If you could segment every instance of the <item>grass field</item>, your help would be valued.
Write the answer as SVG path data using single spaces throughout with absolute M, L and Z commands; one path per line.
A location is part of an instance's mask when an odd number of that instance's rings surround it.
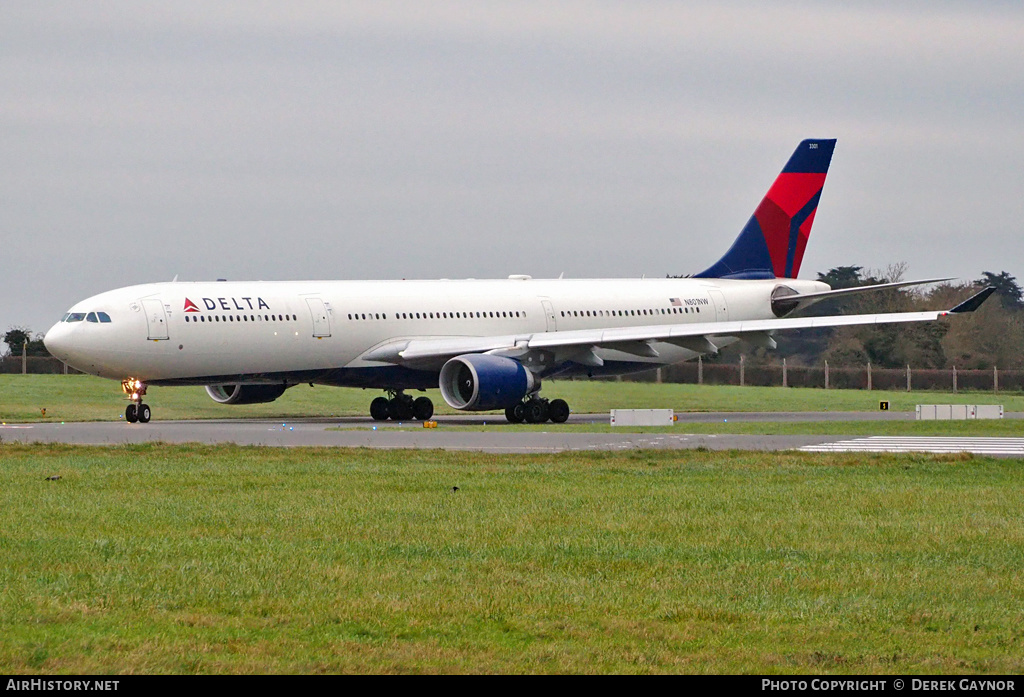
M 578 413 L 606 413 L 613 408 L 672 408 L 679 411 L 876 411 L 879 400 L 889 400 L 893 411 L 913 411 L 917 403 L 965 403 L 1004 404 L 1007 411 L 1024 411 L 1024 395 L 1017 393 L 967 392 L 951 393 L 805 389 L 770 387 L 707 386 L 596 381 L 552 381 L 545 383 L 544 396 L 565 398 Z M 37 375 L 0 375 L 0 422 L 119 420 L 126 404 L 117 382 L 86 376 Z M 379 395 L 378 391 L 299 385 L 288 390 L 281 398 L 271 404 L 227 406 L 214 403 L 201 388 L 175 387 L 151 387 L 146 401 L 153 406 L 155 419 L 256 418 L 294 418 L 304 416 L 366 416 L 370 400 Z M 453 414 L 436 391 L 431 392 L 438 415 Z
M 154 445 L 110 448 L 3 445 L 0 452 L 0 671 L 7 673 L 174 672 L 513 672 L 1016 673 L 1024 669 L 1024 493 L 1017 461 L 959 457 L 679 452 L 588 453 L 539 456 Z

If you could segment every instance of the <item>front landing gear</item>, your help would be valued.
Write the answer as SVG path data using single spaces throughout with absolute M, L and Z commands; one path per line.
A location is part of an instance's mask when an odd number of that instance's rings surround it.
M 148 423 L 151 418 L 151 408 L 147 405 L 143 403 L 135 404 L 134 403 L 127 406 L 125 412 L 125 419 L 130 423 Z
M 562 399 L 549 400 L 536 396 L 532 396 L 527 400 L 505 409 L 506 419 L 511 423 L 525 423 L 536 424 L 543 423 L 549 420 L 554 423 L 564 423 L 570 415 L 569 405 Z
M 370 404 L 370 414 L 373 419 L 379 421 L 390 419 L 397 421 L 407 421 L 413 419 L 423 421 L 429 420 L 433 414 L 434 409 L 432 401 L 426 397 L 420 397 L 415 399 L 401 391 L 391 393 L 390 399 L 385 397 L 377 397 Z
M 128 396 L 132 403 L 128 405 L 125 411 L 125 420 L 130 423 L 148 423 L 151 419 L 151 408 L 142 402 L 142 400 L 146 393 L 146 385 L 139 380 L 131 379 L 122 381 L 122 389 Z

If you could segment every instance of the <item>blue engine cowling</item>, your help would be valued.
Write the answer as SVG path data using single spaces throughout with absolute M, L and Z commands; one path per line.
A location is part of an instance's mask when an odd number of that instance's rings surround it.
M 272 402 L 282 395 L 288 386 L 284 384 L 264 385 L 226 384 L 222 385 L 210 385 L 205 388 L 209 396 L 215 401 L 221 404 L 252 404 Z
M 448 405 L 459 410 L 476 411 L 502 409 L 515 405 L 536 388 L 537 382 L 532 373 L 516 360 L 504 357 L 482 354 L 467 354 L 450 359 L 441 369 L 439 383 L 441 394 Z

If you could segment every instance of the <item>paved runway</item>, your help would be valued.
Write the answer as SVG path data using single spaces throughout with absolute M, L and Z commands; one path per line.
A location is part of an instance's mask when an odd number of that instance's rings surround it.
M 301 419 L 284 423 L 266 420 L 157 421 L 145 425 L 113 422 L 19 424 L 0 426 L 0 438 L 7 442 L 36 442 L 104 445 L 151 442 L 262 445 L 280 447 L 311 446 L 464 450 L 503 453 L 541 453 L 562 451 L 707 448 L 714 450 L 738 449 L 770 451 L 800 449 L 808 451 L 881 452 L 887 451 L 968 452 L 1024 457 L 1024 438 L 851 438 L 847 436 L 795 436 L 686 434 L 686 422 L 732 421 L 913 420 L 913 413 L 875 412 L 773 413 L 718 413 L 680 414 L 675 433 L 575 432 L 550 424 L 527 430 L 502 429 L 503 418 L 492 415 L 440 416 L 438 429 L 425 429 L 416 424 L 378 423 L 366 418 Z M 475 425 L 489 422 L 499 425 L 488 431 L 445 430 L 445 425 Z M 608 415 L 573 415 L 569 423 L 607 423 Z M 1006 415 L 1011 418 L 1021 418 L 1021 414 Z

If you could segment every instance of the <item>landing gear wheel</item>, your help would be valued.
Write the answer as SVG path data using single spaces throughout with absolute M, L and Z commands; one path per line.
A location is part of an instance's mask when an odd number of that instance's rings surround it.
M 430 419 L 433 414 L 434 409 L 432 401 L 426 397 L 418 397 L 413 403 L 413 415 L 417 420 L 426 421 Z
M 127 406 L 125 412 L 125 418 L 127 422 L 132 423 L 138 422 L 137 405 L 133 403 Z
M 548 409 L 550 420 L 554 423 L 565 423 L 570 415 L 570 408 L 566 401 L 561 399 L 556 399 L 549 402 Z
M 151 410 L 149 406 L 141 402 L 136 409 L 136 413 L 139 423 L 148 423 L 151 418 Z
M 391 399 L 388 404 L 389 414 L 391 419 L 397 421 L 406 421 L 412 419 L 413 415 L 413 400 L 403 395 L 399 395 Z
M 506 408 L 505 412 L 506 418 L 509 423 L 517 424 L 522 423 L 525 419 L 525 405 L 521 402 L 513 406 Z
M 536 424 L 542 423 L 548 420 L 548 406 L 545 400 L 533 399 L 525 404 L 525 419 L 527 423 Z
M 389 415 L 389 400 L 384 397 L 378 397 L 371 401 L 370 410 L 370 414 L 373 419 L 377 421 L 383 421 L 388 419 Z

